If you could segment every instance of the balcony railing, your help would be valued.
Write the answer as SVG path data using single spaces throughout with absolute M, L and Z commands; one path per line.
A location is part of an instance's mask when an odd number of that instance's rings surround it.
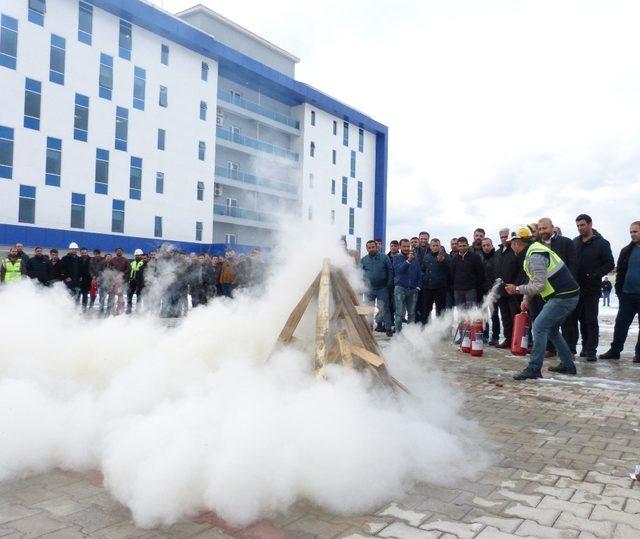
M 229 93 L 219 90 L 218 93 L 218 99 L 255 113 L 297 129 L 299 129 L 299 121 L 285 114 L 281 113 L 269 108 L 250 101 L 248 101 L 238 96 L 233 96 Z
M 299 161 L 299 154 L 263 141 L 259 140 L 236 133 L 232 133 L 230 130 L 219 127 L 217 127 L 216 132 L 217 137 L 261 151 L 291 160 L 297 162 Z
M 214 214 L 255 221 L 275 223 L 279 221 L 277 215 L 260 212 L 253 210 L 218 204 L 214 204 Z
M 260 186 L 293 194 L 297 194 L 297 186 L 293 184 L 281 181 L 261 177 L 232 170 L 227 167 L 216 165 L 215 168 L 215 175 L 219 177 L 227 178 L 252 185 Z

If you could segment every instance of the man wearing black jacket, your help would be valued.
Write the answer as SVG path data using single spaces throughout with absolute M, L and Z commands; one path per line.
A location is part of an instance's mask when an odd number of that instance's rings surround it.
M 496 275 L 505 283 L 516 283 L 520 271 L 518 259 L 516 255 L 511 248 L 509 241 L 509 229 L 504 227 L 499 233 L 501 244 L 496 253 L 497 260 Z M 502 286 L 498 300 L 498 307 L 500 311 L 505 339 L 498 347 L 505 349 L 510 348 L 513 328 L 513 320 L 515 316 L 520 310 L 520 306 L 521 296 L 509 295 Z
M 69 246 L 69 251 L 60 261 L 60 276 L 74 299 L 76 299 L 80 290 L 81 280 L 82 275 L 81 270 L 81 263 L 77 254 L 78 246 L 74 241 Z
M 576 277 L 581 290 L 579 302 L 571 318 L 571 327 L 567 339 L 571 351 L 575 354 L 578 338 L 578 323 L 582 340 L 582 349 L 580 355 L 588 361 L 597 361 L 597 350 L 599 334 L 598 316 L 601 279 L 614 268 L 614 261 L 609 242 L 602 237 L 593 227 L 591 216 L 581 213 L 576 219 L 579 236 L 573 240 L 577 255 L 577 273 Z
M 26 262 L 26 272 L 28 277 L 32 279 L 37 279 L 38 283 L 43 285 L 47 283 L 47 268 L 49 260 L 43 253 L 42 247 L 35 247 L 35 255 Z
M 499 254 L 498 256 L 490 238 L 484 238 L 482 241 L 482 259 L 485 275 L 482 293 L 483 293 L 483 300 L 491 290 L 496 280 Z M 491 324 L 485 322 L 484 341 L 493 346 L 499 345 L 500 325 L 499 312 L 496 299 L 490 306 Z
M 474 306 L 482 296 L 482 290 L 484 283 L 484 269 L 480 256 L 472 252 L 469 247 L 468 241 L 464 236 L 458 239 L 458 255 L 452 258 L 451 267 L 451 272 L 456 306 L 463 308 L 468 308 Z
M 602 359 L 619 359 L 625 343 L 629 328 L 636 315 L 640 316 L 640 221 L 635 221 L 630 226 L 631 242 L 623 248 L 619 256 L 616 268 L 616 277 L 615 288 L 619 301 L 619 309 L 615 321 L 613 341 L 610 348 L 606 353 L 598 356 Z M 635 347 L 634 363 L 640 363 L 640 335 Z

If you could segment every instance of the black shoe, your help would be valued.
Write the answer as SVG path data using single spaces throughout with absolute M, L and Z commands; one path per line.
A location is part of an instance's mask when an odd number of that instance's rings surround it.
M 530 379 L 535 379 L 542 378 L 542 374 L 540 370 L 534 370 L 527 366 L 525 369 L 518 373 L 513 376 L 513 379 L 518 381 Z
M 579 357 L 583 358 L 587 357 L 587 356 L 586 352 L 582 351 L 581 351 L 579 355 Z
M 395 333 L 391 330 L 387 330 L 386 333 L 386 334 L 388 337 L 392 337 L 394 334 Z
M 599 355 L 599 359 L 613 359 L 617 360 L 620 359 L 620 354 L 615 352 L 611 349 L 609 349 L 606 353 L 602 354 Z
M 548 371 L 561 374 L 576 375 L 577 371 L 575 367 L 569 368 L 565 367 L 561 362 L 560 364 L 556 366 L 552 366 L 548 368 Z
M 497 347 L 499 343 L 498 340 L 492 340 L 488 342 L 489 346 L 492 346 Z
M 511 347 L 511 342 L 506 340 L 501 343 L 497 345 L 497 348 L 502 349 L 510 349 Z
M 633 359 L 633 363 L 640 363 L 640 355 L 635 355 Z
M 587 362 L 596 362 L 597 360 L 597 358 L 595 354 L 591 354 L 593 355 L 586 355 L 585 358 Z
M 377 332 L 384 332 L 385 330 L 382 324 L 383 323 L 378 323 L 376 326 L 374 331 Z

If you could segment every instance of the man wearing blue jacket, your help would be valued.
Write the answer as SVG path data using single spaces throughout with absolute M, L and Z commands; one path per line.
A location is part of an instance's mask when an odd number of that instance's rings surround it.
M 420 289 L 422 279 L 420 266 L 418 260 L 415 256 L 408 239 L 402 239 L 400 242 L 400 253 L 394 256 L 393 260 L 394 280 L 395 287 L 394 292 L 395 314 L 395 330 L 399 333 L 402 329 L 402 319 L 406 310 L 408 323 L 415 323 L 415 309 L 418 293 Z
M 391 316 L 389 306 L 389 288 L 393 283 L 393 268 L 390 259 L 383 253 L 379 252 L 375 240 L 370 240 L 365 244 L 368 254 L 362 258 L 361 263 L 365 282 L 367 286 L 367 300 L 371 302 L 378 301 L 378 308 L 382 313 L 385 328 L 386 332 L 389 337 L 393 335 Z

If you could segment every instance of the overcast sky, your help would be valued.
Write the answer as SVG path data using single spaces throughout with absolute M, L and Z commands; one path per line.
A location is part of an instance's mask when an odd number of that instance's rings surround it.
M 444 240 L 483 227 L 496 239 L 499 228 L 550 216 L 567 236 L 575 236 L 575 216 L 583 211 L 592 215 L 595 227 L 611 241 L 616 252 L 629 241 L 628 224 L 640 217 L 640 2 L 607 0 L 432 0 L 305 0 L 200 0 L 205 5 L 301 58 L 296 77 L 359 109 L 390 127 L 388 219 L 387 239 L 413 235 L 423 229 Z M 193 0 L 153 0 L 175 13 L 198 2 Z

